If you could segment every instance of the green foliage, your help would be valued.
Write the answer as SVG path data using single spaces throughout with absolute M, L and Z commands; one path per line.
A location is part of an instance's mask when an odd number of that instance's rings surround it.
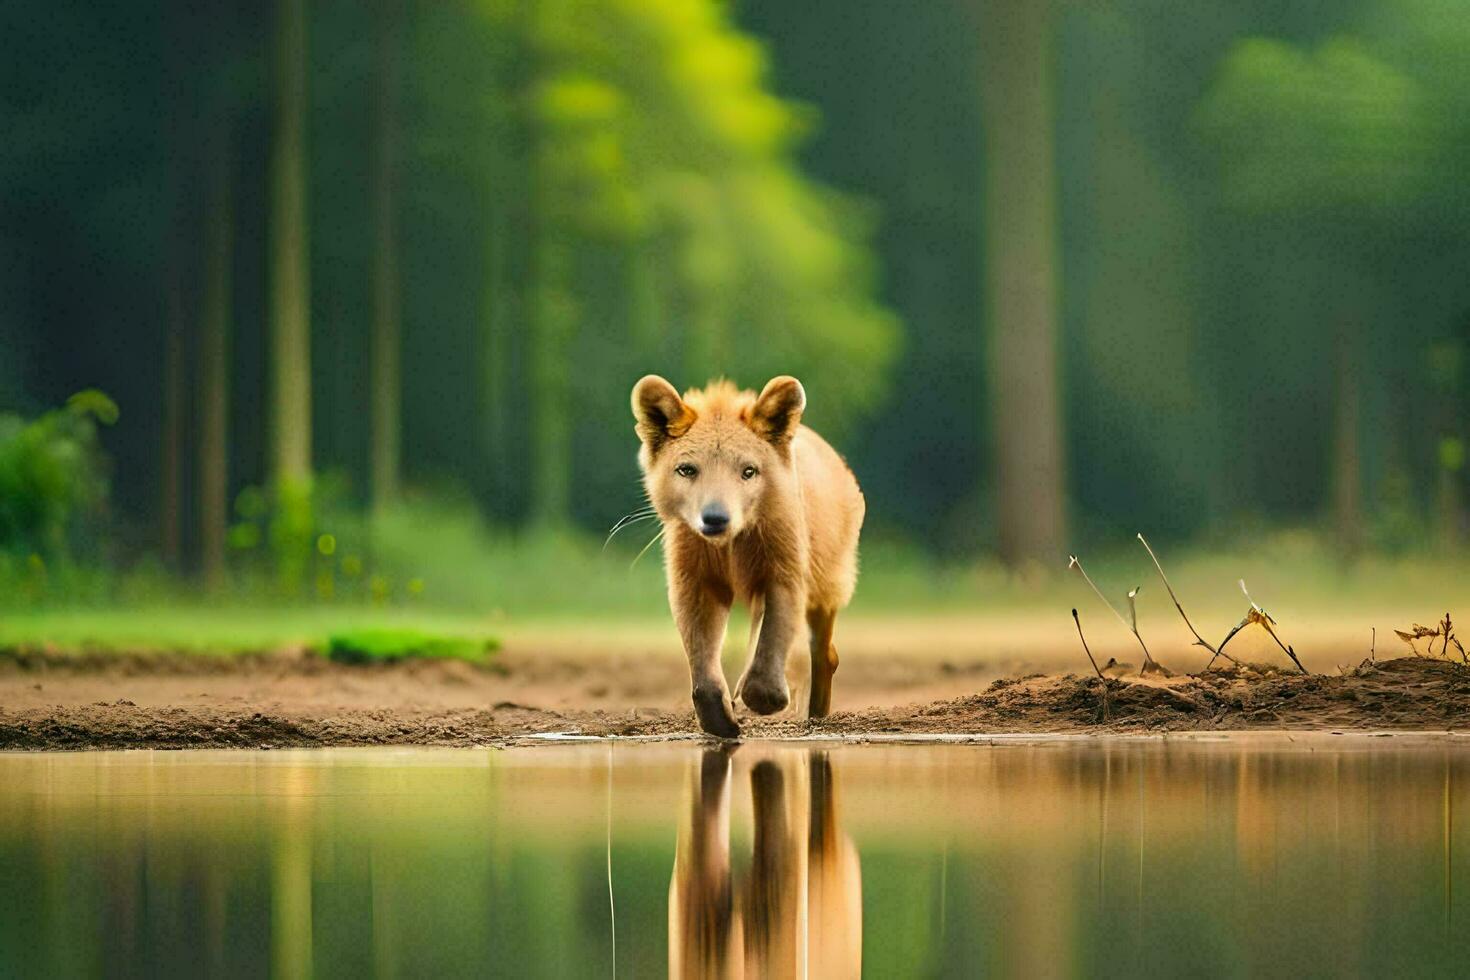
M 477 609 L 495 615 L 582 612 L 642 616 L 663 609 L 661 556 L 654 552 L 631 564 L 645 540 L 626 534 L 604 550 L 601 537 L 569 529 L 539 529 L 518 533 L 489 526 L 473 502 L 461 494 L 411 495 L 393 505 L 369 514 L 353 505 L 345 478 L 329 472 L 314 479 L 311 498 L 300 506 L 310 519 L 288 521 L 275 494 L 247 487 L 235 501 L 236 521 L 230 530 L 232 594 L 242 597 L 393 608 Z M 568 582 L 576 582 L 575 596 L 567 596 Z
M 595 4 L 543 4 L 530 20 L 503 15 L 501 30 L 518 36 L 536 67 L 525 97 L 534 150 L 529 162 L 551 218 L 550 236 L 581 254 L 607 244 L 633 253 L 644 278 L 593 293 L 552 283 L 542 301 L 560 305 L 562 319 L 590 316 L 589 304 L 611 300 L 629 308 L 633 345 L 623 351 L 629 381 L 653 366 L 692 386 L 724 374 L 756 387 L 778 373 L 797 373 L 820 398 L 824 429 L 839 438 L 883 398 L 887 369 L 898 350 L 900 321 L 877 301 L 871 242 L 874 222 L 866 205 L 804 177 L 794 156 L 813 113 L 770 93 L 768 56 L 761 44 L 737 30 L 722 4 L 676 0 L 608 0 Z
M 1332 210 L 1398 207 L 1424 193 L 1436 134 L 1432 115 L 1426 111 L 1426 95 L 1411 77 L 1376 56 L 1360 39 L 1337 36 L 1306 53 L 1285 42 L 1255 37 L 1238 43 L 1223 62 L 1218 79 L 1200 108 L 1199 124 L 1220 149 L 1226 163 L 1223 172 L 1226 197 L 1242 207 L 1260 210 L 1283 208 Z
M 482 664 L 500 645 L 492 638 L 473 639 L 464 637 L 437 635 L 416 630 L 378 628 L 344 631 L 333 634 L 325 645 L 325 656 L 334 661 L 351 664 L 392 663 L 407 659 L 453 659 Z
M 375 286 L 371 150 L 388 102 L 374 96 L 376 4 L 309 4 L 307 160 L 313 413 L 314 485 L 239 491 L 268 470 L 270 365 L 268 173 L 274 121 L 274 4 L 230 4 L 169 12 L 67 0 L 14 0 L 0 17 L 13 51 L 0 117 L 7 152 L 0 156 L 0 406 L 49 405 L 61 385 L 99 384 L 127 410 L 105 441 L 125 467 L 108 504 L 103 467 L 62 466 L 4 421 L 5 466 L 57 476 L 64 487 L 0 495 L 0 578 L 18 601 L 171 600 L 179 594 L 157 558 L 162 490 L 164 318 L 196 340 L 214 134 L 228 132 L 235 271 L 227 477 L 239 504 L 229 536 L 230 594 L 346 604 L 557 610 L 569 590 L 586 610 L 658 612 L 658 561 L 589 536 L 639 504 L 626 392 L 648 370 L 688 386 L 722 373 L 749 387 L 790 371 L 807 384 L 810 422 L 847 453 L 868 495 L 866 545 L 889 533 L 919 547 L 869 548 L 859 603 L 891 584 L 919 603 L 930 594 L 909 559 L 928 564 L 960 603 L 1002 571 L 977 560 L 996 538 L 988 378 L 1027 375 L 1029 364 L 994 365 L 979 313 L 987 305 L 981 188 L 991 154 L 978 124 L 986 57 L 973 4 L 793 3 L 789 0 L 481 0 L 403 5 L 393 171 L 401 295 L 405 506 L 371 523 L 359 508 L 368 467 L 369 330 Z M 1470 23 L 1464 0 L 1361 0 L 1352 4 L 1112 0 L 1058 6 L 1054 33 L 1059 326 L 1069 497 L 1080 549 L 1143 526 L 1167 540 L 1228 532 L 1235 521 L 1318 528 L 1332 505 L 1341 336 L 1357 336 L 1362 524 L 1373 547 L 1409 554 L 1442 523 L 1465 527 L 1470 238 Z M 185 350 L 179 528 L 186 570 L 197 549 L 193 350 Z M 118 564 L 83 568 L 63 555 L 92 544 L 104 523 Z M 465 486 L 471 499 L 411 496 L 440 485 Z
M 281 591 L 289 595 L 300 591 L 313 550 L 313 483 L 309 480 L 283 480 L 275 486 L 268 518 L 268 540 Z
M 330 480 L 284 481 L 268 491 L 259 487 L 247 486 L 237 495 L 234 506 L 235 520 L 227 533 L 227 542 L 232 551 L 236 569 L 247 576 L 271 581 L 275 590 L 289 598 L 302 592 L 312 558 L 316 524 L 313 516 L 320 510 L 318 497 L 328 494 L 333 484 Z
M 420 574 L 409 572 L 400 578 L 386 576 L 371 557 L 373 541 L 368 516 L 352 503 L 349 482 L 341 472 L 327 472 L 305 481 L 283 484 L 270 490 L 246 486 L 235 499 L 235 520 L 227 534 L 236 591 L 294 600 L 309 597 L 324 601 L 368 601 L 380 606 L 397 600 L 416 601 L 425 589 Z
M 655 550 L 633 561 L 654 530 L 648 523 L 617 537 L 604 549 L 602 536 L 568 529 L 546 528 L 517 533 L 488 526 L 469 500 L 448 498 L 428 499 L 410 499 L 374 517 L 371 527 L 375 573 L 395 588 L 417 579 L 424 603 L 440 607 L 478 609 L 493 616 L 586 615 L 637 617 L 660 615 L 666 609 L 661 555 Z
M 13 415 L 0 415 L 0 550 L 19 555 L 33 555 L 32 565 L 47 558 L 66 556 L 70 549 L 70 536 L 85 519 L 97 517 L 107 501 L 109 488 L 105 462 L 98 443 L 97 426 L 115 424 L 119 415 L 117 405 L 99 391 L 87 390 L 72 396 L 65 407 L 29 421 Z
M 1253 209 L 1286 208 L 1340 213 L 1352 218 L 1411 209 L 1415 221 L 1441 224 L 1470 203 L 1463 181 L 1445 180 L 1470 149 L 1470 93 L 1462 82 L 1470 66 L 1470 19 L 1459 0 L 1381 0 L 1366 5 L 1346 27 L 1309 51 L 1282 40 L 1250 37 L 1235 44 L 1222 62 L 1217 77 L 1199 108 L 1196 122 L 1221 153 L 1226 196 L 1236 204 Z

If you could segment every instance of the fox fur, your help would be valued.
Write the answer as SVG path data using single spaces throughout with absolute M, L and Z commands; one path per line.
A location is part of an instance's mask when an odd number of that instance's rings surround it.
M 830 710 L 831 681 L 839 660 L 832 638 L 836 615 L 851 600 L 858 573 L 858 541 L 866 506 L 856 478 L 839 454 L 818 434 L 800 423 L 807 402 L 801 383 L 788 375 L 772 379 L 758 395 L 721 380 L 682 395 L 665 379 L 651 375 L 639 380 L 631 395 L 646 493 L 665 529 L 663 541 L 670 606 L 689 661 L 694 705 L 702 729 L 728 739 L 740 735 L 732 706 L 735 698 L 759 715 L 783 710 L 791 700 L 785 674 L 788 654 L 805 629 L 810 651 L 810 716 L 821 717 Z M 732 699 L 719 661 L 731 604 L 737 600 L 751 606 L 752 652 Z

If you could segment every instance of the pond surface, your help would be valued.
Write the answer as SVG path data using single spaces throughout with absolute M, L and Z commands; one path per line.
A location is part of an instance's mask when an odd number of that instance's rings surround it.
M 1470 975 L 1470 745 L 1451 740 L 1319 736 L 1225 741 L 1063 740 L 977 745 L 745 745 L 730 753 L 689 744 L 578 743 L 510 750 L 358 750 L 0 755 L 0 975 L 57 977 L 88 974 L 342 976 L 804 976 L 1331 975 Z

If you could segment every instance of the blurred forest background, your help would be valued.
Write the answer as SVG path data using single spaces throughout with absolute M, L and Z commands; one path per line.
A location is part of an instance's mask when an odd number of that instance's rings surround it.
M 0 9 L 0 134 L 0 606 L 153 601 L 200 593 L 506 609 L 660 607 L 657 560 L 627 567 L 652 532 L 645 523 L 601 550 L 606 529 L 641 502 L 627 392 L 648 371 L 691 386 L 722 374 L 754 388 L 778 372 L 804 379 L 811 423 L 849 456 L 869 498 L 867 591 L 897 602 L 952 590 L 964 602 L 1028 569 L 1064 569 L 1068 550 L 1107 554 L 1139 532 L 1195 553 L 1283 539 L 1324 567 L 1385 556 L 1454 558 L 1466 534 L 1465 440 L 1470 423 L 1470 6 L 1466 0 L 953 0 L 819 4 L 772 0 L 161 0 L 155 3 L 11 0 Z

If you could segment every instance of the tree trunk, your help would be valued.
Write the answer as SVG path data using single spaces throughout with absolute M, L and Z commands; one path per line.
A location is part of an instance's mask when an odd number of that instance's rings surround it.
M 985 287 L 989 302 L 988 357 L 1000 554 L 1012 567 L 1031 561 L 1053 562 L 1062 558 L 1066 532 L 1063 447 L 1058 370 L 1058 261 L 1050 3 L 1045 0 L 990 0 L 982 12 L 982 109 L 985 163 L 984 196 Z
M 172 257 L 167 288 L 164 361 L 162 459 L 160 513 L 162 558 L 166 567 L 175 572 L 179 571 L 182 563 L 184 400 L 185 319 L 182 276 L 178 253 L 182 246 L 176 242 L 172 247 L 176 254 Z
M 229 464 L 230 340 L 233 306 L 233 240 L 232 153 L 230 123 L 221 110 L 215 122 L 210 151 L 205 229 L 204 274 L 198 372 L 199 410 L 198 453 L 199 479 L 199 523 L 201 570 L 206 585 L 216 589 L 223 583 L 228 516 Z
M 521 128 L 497 119 L 485 125 L 489 145 L 483 190 L 485 214 L 484 275 L 480 309 L 478 406 L 481 467 L 479 471 L 478 488 L 483 510 L 494 521 L 509 517 L 508 502 L 520 485 L 514 478 L 513 431 L 511 386 L 514 378 L 512 333 L 518 321 L 518 303 L 524 303 L 524 294 L 517 291 L 517 261 L 524 258 L 515 229 L 525 226 L 524 176 L 527 158 L 519 155 Z M 496 90 L 504 92 L 522 85 L 528 64 L 526 48 L 522 47 L 518 56 L 498 66 L 493 79 Z
M 525 296 L 528 335 L 529 401 L 529 431 L 531 458 L 530 514 L 533 524 L 552 527 L 566 522 L 570 509 L 572 455 L 568 335 L 574 316 L 570 279 L 572 256 L 552 208 L 545 145 L 534 120 L 527 131 L 528 201 L 531 213 L 527 224 L 529 263 Z M 526 4 L 530 42 L 528 82 L 535 86 L 544 58 L 545 36 L 557 12 L 548 12 L 543 3 Z
M 1337 347 L 1334 423 L 1333 468 L 1333 500 L 1335 533 L 1338 548 L 1345 557 L 1353 557 L 1361 551 L 1363 540 L 1363 512 L 1361 430 L 1361 379 L 1359 363 L 1359 331 L 1355 322 L 1345 321 L 1339 327 Z
M 570 510 L 572 452 L 571 443 L 570 392 L 567 336 L 573 317 L 568 282 L 571 256 L 555 229 L 548 228 L 544 220 L 535 232 L 533 268 L 529 298 L 532 304 L 530 350 L 531 409 L 530 430 L 532 459 L 531 516 L 535 524 L 556 526 L 565 523 Z
M 312 449 L 309 256 L 306 205 L 306 21 L 305 0 L 278 0 L 274 68 L 276 99 L 270 169 L 271 186 L 270 273 L 272 412 L 272 475 L 278 484 L 304 485 L 310 478 Z
M 509 204 L 498 182 L 504 175 L 504 168 L 497 167 L 491 174 L 486 235 L 486 273 L 482 301 L 480 402 L 483 472 L 481 483 L 486 511 L 493 515 L 503 514 L 512 471 L 511 422 L 508 411 L 512 353 L 510 339 L 513 317 L 512 279 L 508 265 L 512 237 L 508 219 Z
M 374 232 L 372 279 L 372 381 L 371 488 L 373 508 L 380 511 L 398 497 L 401 466 L 401 316 L 396 205 L 397 129 L 399 70 L 398 40 L 400 0 L 377 0 L 375 63 L 375 105 L 371 191 Z
M 161 559 L 168 570 L 179 573 L 183 563 L 185 402 L 185 364 L 188 336 L 186 286 L 193 268 L 186 259 L 193 240 L 194 159 L 189 150 L 197 135 L 197 105 L 192 96 L 197 78 L 184 54 L 187 31 L 194 26 L 188 7 L 178 0 L 167 6 L 169 53 L 166 71 L 172 97 L 170 101 L 168 177 L 172 196 L 164 274 L 164 330 L 162 368 L 159 509 L 159 543 Z

